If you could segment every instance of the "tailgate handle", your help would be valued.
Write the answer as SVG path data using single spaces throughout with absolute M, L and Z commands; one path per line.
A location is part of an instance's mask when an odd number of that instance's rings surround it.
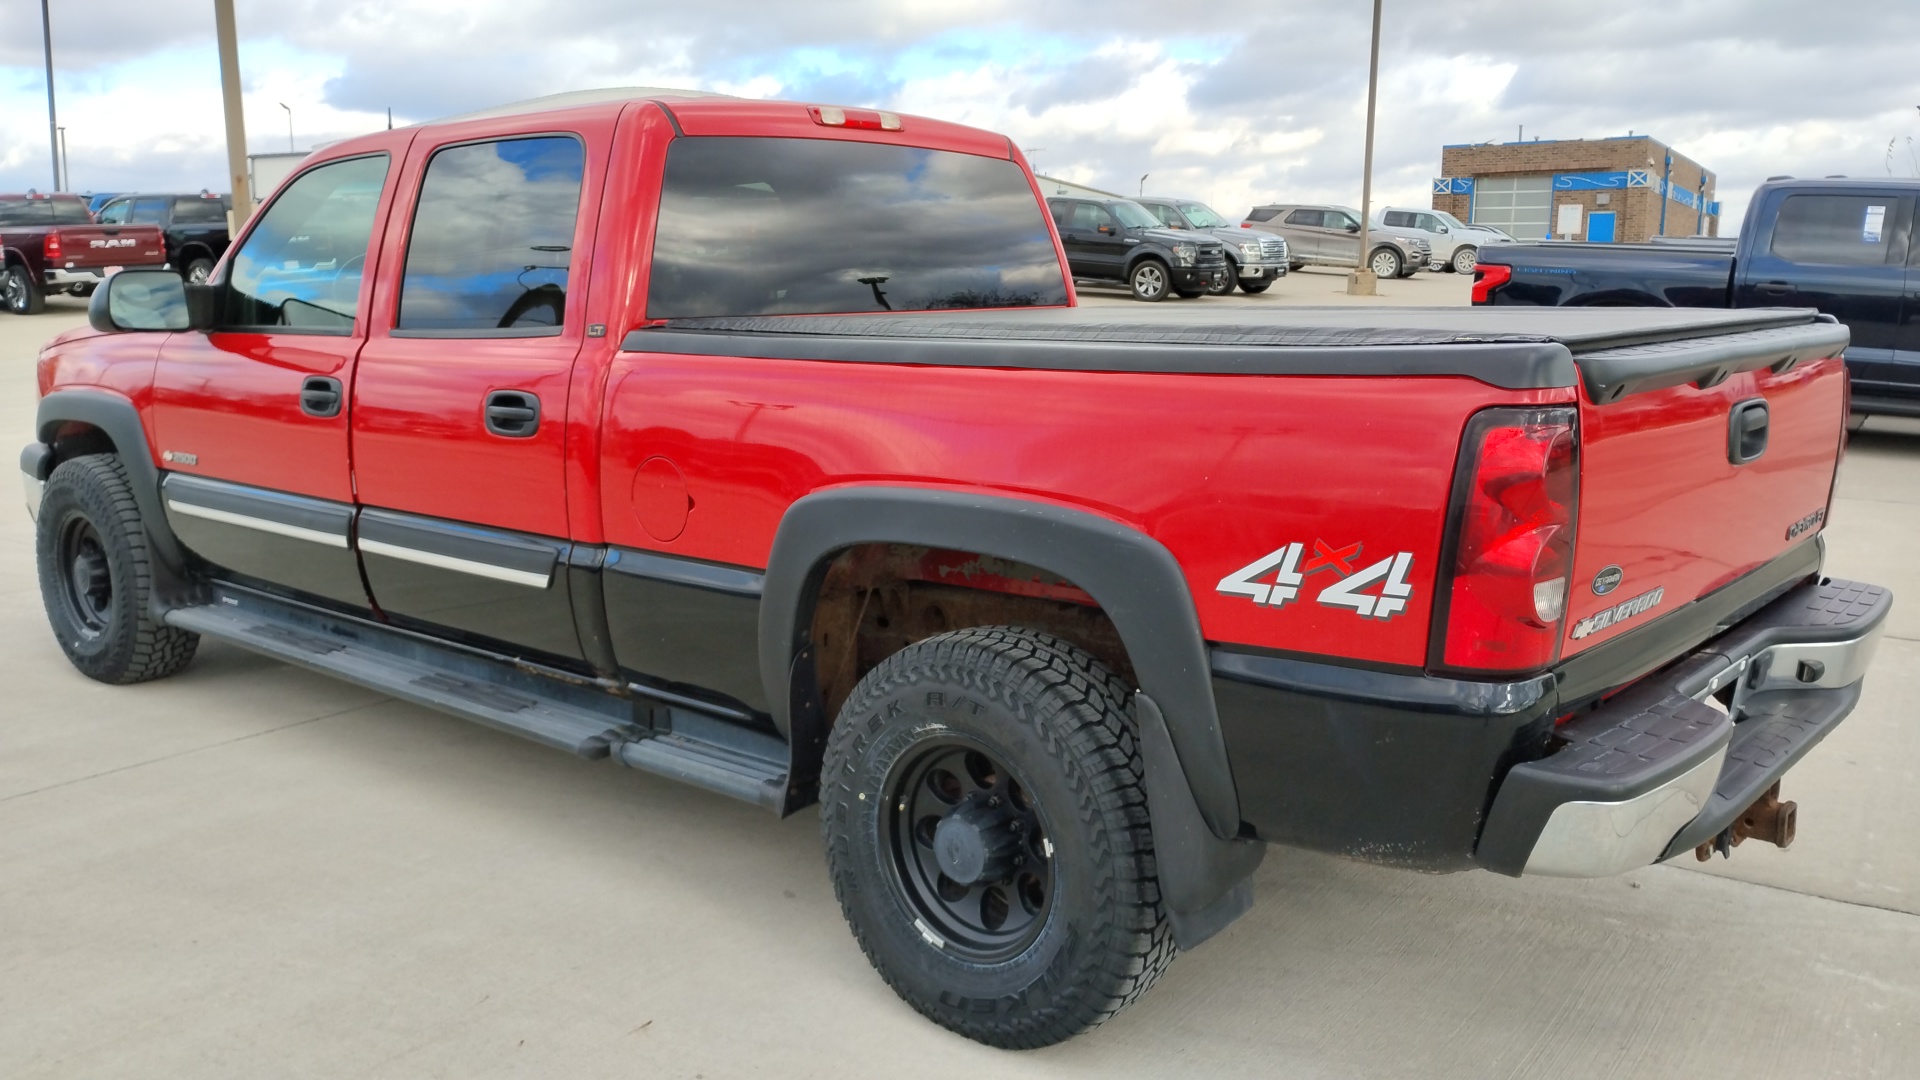
M 1730 414 L 1728 445 L 1728 457 L 1731 464 L 1742 465 L 1758 459 L 1766 450 L 1770 415 L 1765 399 L 1752 399 L 1735 405 Z

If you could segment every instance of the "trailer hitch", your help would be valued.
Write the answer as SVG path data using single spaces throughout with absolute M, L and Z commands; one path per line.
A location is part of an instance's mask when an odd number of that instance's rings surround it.
M 1697 861 L 1706 862 L 1716 850 L 1724 857 L 1730 857 L 1731 849 L 1749 838 L 1755 838 L 1784 849 L 1794 841 L 1797 824 L 1797 803 L 1779 800 L 1780 784 L 1777 780 L 1761 797 L 1712 840 L 1699 845 L 1695 850 Z

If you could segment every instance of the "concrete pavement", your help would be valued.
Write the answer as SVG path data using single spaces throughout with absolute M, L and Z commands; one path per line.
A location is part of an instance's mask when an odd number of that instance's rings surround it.
M 1854 441 L 1834 505 L 1829 572 L 1891 584 L 1903 595 L 1859 711 L 1787 778 L 1786 795 L 1802 803 L 1800 840 L 1787 853 L 1751 844 L 1704 870 L 1687 861 L 1594 882 L 1412 875 L 1276 848 L 1258 874 L 1256 910 L 1221 937 L 1182 959 L 1147 998 L 1095 1033 L 1045 1052 L 1004 1054 L 956 1038 L 920 1019 L 879 982 L 846 931 L 822 868 L 814 814 L 786 820 L 658 778 L 588 762 L 210 643 L 181 677 L 124 690 L 87 682 L 61 658 L 41 614 L 26 514 L 0 510 L 0 1077 L 626 1077 L 868 1076 L 1713 1077 L 1913 1076 L 1920 1053 L 1920 828 L 1911 704 L 1920 684 L 1920 577 L 1911 560 L 1920 517 L 1920 426 L 1876 421 Z M 0 433 L 21 444 L 31 434 L 34 348 L 80 318 L 78 301 L 57 301 L 55 314 L 0 320 Z M 1331 303 L 1341 279 L 1308 272 L 1263 296 L 1168 303 Z M 1429 275 L 1384 286 L 1421 302 L 1459 302 L 1463 279 Z

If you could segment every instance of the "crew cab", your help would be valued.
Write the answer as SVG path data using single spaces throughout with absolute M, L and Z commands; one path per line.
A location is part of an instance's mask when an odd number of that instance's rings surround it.
M 37 437 L 21 454 L 44 605 L 60 649 L 89 678 L 130 685 L 181 671 L 203 637 L 226 642 L 574 753 L 674 778 L 784 816 L 818 803 L 828 872 L 853 933 L 891 987 L 932 1020 L 996 1047 L 1044 1046 L 1098 1025 L 1248 908 L 1266 843 L 1286 843 L 1414 870 L 1600 876 L 1793 832 L 1779 777 L 1852 710 L 1891 600 L 1884 588 L 1825 576 L 1822 533 L 1843 432 L 1845 328 L 1811 311 L 1453 309 L 1099 310 L 1077 308 L 1069 264 L 1021 151 L 1003 136 L 915 115 L 657 91 L 583 93 L 342 141 L 310 156 L 253 217 L 207 284 L 124 270 L 94 295 L 87 328 L 60 335 L 39 354 Z
M 1137 201 L 1170 229 L 1203 233 L 1221 242 L 1224 248 L 1228 273 L 1208 291 L 1215 296 L 1230 293 L 1236 284 L 1247 294 L 1259 294 L 1288 272 L 1289 256 L 1286 241 L 1277 235 L 1239 233 L 1225 218 L 1203 202 L 1188 198 L 1144 197 Z
M 1062 197 L 1046 200 L 1058 230 L 1072 276 L 1082 280 L 1125 283 L 1136 300 L 1158 302 L 1171 292 L 1187 299 L 1225 290 L 1231 283 L 1223 244 L 1211 237 L 1169 229 L 1140 203 L 1121 198 Z
M 229 243 L 230 198 L 204 190 L 197 194 L 122 194 L 108 201 L 95 214 L 101 224 L 151 224 L 161 229 L 165 239 L 167 260 L 191 283 L 204 283 Z
M 1920 417 L 1920 247 L 1913 239 L 1914 206 L 1920 180 L 1832 178 L 1818 180 L 1775 178 L 1756 189 L 1736 241 L 1683 237 L 1645 244 L 1533 243 L 1483 248 L 1473 293 L 1477 305 L 1654 306 L 1733 308 L 1797 306 L 1815 309 L 1838 318 L 1852 333 L 1845 359 L 1851 378 L 1853 412 Z
M 15 314 L 30 315 L 44 310 L 46 296 L 64 292 L 86 297 L 107 275 L 123 267 L 166 266 L 167 259 L 159 230 L 150 226 L 97 226 L 82 197 L 63 193 L 45 194 L 31 191 L 22 195 L 0 194 L 0 306 Z

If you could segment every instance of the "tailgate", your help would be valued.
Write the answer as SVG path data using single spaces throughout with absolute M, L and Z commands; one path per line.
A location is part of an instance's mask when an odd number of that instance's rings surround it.
M 164 236 L 158 227 L 151 225 L 74 225 L 57 227 L 53 232 L 58 235 L 60 256 L 50 264 L 58 268 L 86 268 L 110 266 L 153 265 L 165 263 Z
M 1634 632 L 1765 565 L 1797 545 L 1812 543 L 1824 524 L 1845 424 L 1846 374 L 1839 357 L 1847 342 L 1847 329 L 1822 318 L 1768 329 L 1575 353 L 1581 373 L 1579 508 L 1563 657 Z

